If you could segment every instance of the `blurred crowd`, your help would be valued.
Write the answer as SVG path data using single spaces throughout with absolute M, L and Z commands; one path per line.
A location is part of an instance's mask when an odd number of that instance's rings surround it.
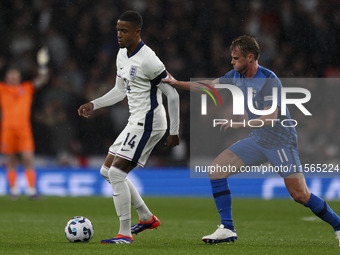
M 231 69 L 229 46 L 233 38 L 246 33 L 253 35 L 258 39 L 261 47 L 260 65 L 271 69 L 280 77 L 340 77 L 340 6 L 338 0 L 199 0 L 96 0 L 1 0 L 0 5 L 0 75 L 2 80 L 6 69 L 11 64 L 19 66 L 25 79 L 33 79 L 37 70 L 35 59 L 36 51 L 43 46 L 47 46 L 51 55 L 49 83 L 36 93 L 32 111 L 32 120 L 36 146 L 36 155 L 55 155 L 61 164 L 68 164 L 71 158 L 77 158 L 81 164 L 86 165 L 86 159 L 93 155 L 105 155 L 108 148 L 125 125 L 129 114 L 125 100 L 114 107 L 98 110 L 89 120 L 77 116 L 77 108 L 82 104 L 102 95 L 113 87 L 115 79 L 115 59 L 118 49 L 115 27 L 117 19 L 122 12 L 132 9 L 139 11 L 145 20 L 142 35 L 144 42 L 152 48 L 164 63 L 173 76 L 180 80 L 188 80 L 194 77 L 219 77 Z M 329 100 L 340 94 L 340 86 L 333 86 L 331 91 L 325 91 L 321 85 L 313 87 L 312 95 L 324 95 L 324 100 L 316 100 L 312 108 L 316 111 L 323 107 L 322 119 L 314 119 L 303 126 L 299 149 L 303 161 L 320 163 L 339 159 L 340 155 L 338 134 L 340 130 L 337 108 L 327 106 Z M 190 134 L 189 93 L 180 91 L 181 99 L 181 146 L 172 150 L 164 148 L 160 143 L 156 148 L 148 165 L 187 165 L 189 157 Z

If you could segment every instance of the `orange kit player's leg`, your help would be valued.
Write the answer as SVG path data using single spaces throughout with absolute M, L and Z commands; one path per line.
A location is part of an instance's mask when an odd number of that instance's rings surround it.
M 28 188 L 29 196 L 34 197 L 37 195 L 36 186 L 36 172 L 34 168 L 34 141 L 32 133 L 30 129 L 28 129 L 23 132 L 22 130 L 20 133 L 20 142 L 18 145 L 18 151 L 21 152 L 22 158 L 22 162 L 25 169 L 25 173 L 28 185 Z
M 17 180 L 16 161 L 15 155 L 16 151 L 15 144 L 16 143 L 15 139 L 15 134 L 14 130 L 6 128 L 2 129 L 2 130 L 0 138 L 1 138 L 1 153 L 5 154 L 6 156 L 7 181 L 8 181 L 9 186 L 10 190 L 10 195 L 12 199 L 16 199 L 18 195 L 18 191 L 16 185 Z

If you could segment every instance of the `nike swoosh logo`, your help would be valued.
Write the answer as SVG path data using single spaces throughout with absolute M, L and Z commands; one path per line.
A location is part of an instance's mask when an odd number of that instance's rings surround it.
M 127 150 L 122 148 L 121 151 L 129 151 L 131 150 Z

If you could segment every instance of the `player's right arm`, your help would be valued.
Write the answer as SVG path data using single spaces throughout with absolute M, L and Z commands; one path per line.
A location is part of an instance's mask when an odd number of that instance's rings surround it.
M 82 105 L 78 108 L 78 112 L 79 116 L 83 116 L 83 117 L 87 118 L 91 115 L 93 111 L 101 108 L 113 105 L 121 101 L 125 98 L 126 94 L 126 92 L 124 87 L 124 83 L 123 79 L 119 76 L 117 74 L 115 87 L 108 92 L 104 95 L 92 101 Z
M 217 84 L 219 83 L 219 79 L 211 80 L 193 81 L 179 81 L 174 78 L 169 72 L 168 74 L 168 78 L 164 79 L 162 79 L 162 82 L 167 83 L 173 87 L 176 88 L 186 90 L 196 91 L 200 91 L 200 88 L 204 88 L 208 87 L 206 85 L 213 87 Z

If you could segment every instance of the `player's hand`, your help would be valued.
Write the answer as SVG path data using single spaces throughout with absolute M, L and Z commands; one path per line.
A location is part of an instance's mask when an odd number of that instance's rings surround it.
M 230 119 L 228 122 L 224 124 L 220 124 L 220 129 L 221 133 L 222 131 L 224 132 L 228 130 L 229 128 L 238 129 L 244 127 L 242 123 L 233 123 L 231 126 L 230 122 L 231 123 Z
M 48 48 L 45 46 L 43 47 L 38 51 L 37 56 L 37 61 L 39 66 L 44 66 L 48 64 L 50 57 L 49 58 Z
M 174 147 L 178 145 L 179 145 L 179 139 L 180 141 L 179 135 L 169 135 L 164 145 L 167 147 Z
M 177 84 L 176 83 L 177 81 L 167 70 L 168 78 L 162 79 L 162 82 L 167 83 L 172 86 L 175 87 L 176 87 Z
M 220 124 L 220 131 L 222 132 L 223 130 L 223 132 L 227 131 L 228 128 L 230 128 L 230 121 L 229 121 L 225 124 Z
M 89 102 L 89 103 L 84 104 L 79 107 L 78 110 L 78 115 L 87 118 L 92 114 L 94 106 L 93 103 Z

